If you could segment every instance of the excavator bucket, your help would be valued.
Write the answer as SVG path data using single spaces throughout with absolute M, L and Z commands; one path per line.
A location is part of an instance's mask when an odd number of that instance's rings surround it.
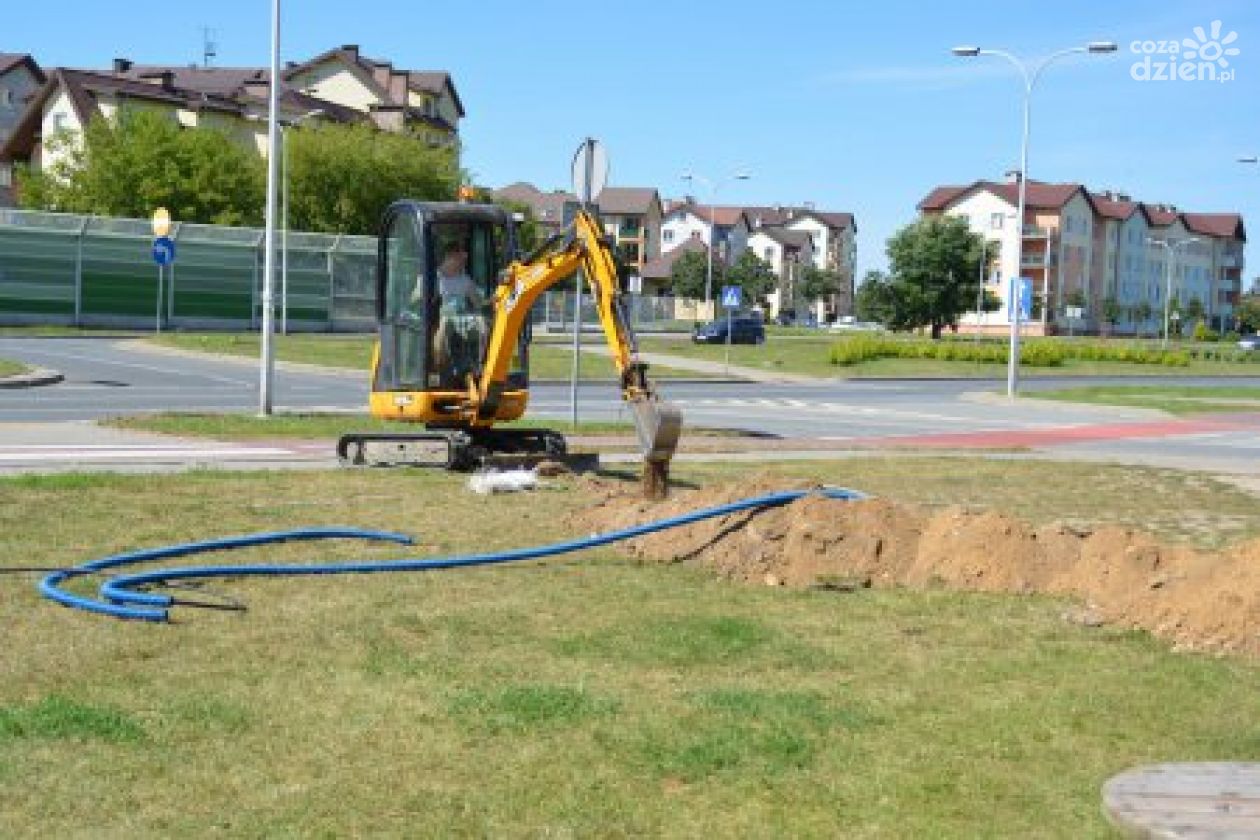
M 682 413 L 678 407 L 669 402 L 648 398 L 644 398 L 630 403 L 641 451 L 646 462 L 668 462 L 675 452 L 682 425 Z

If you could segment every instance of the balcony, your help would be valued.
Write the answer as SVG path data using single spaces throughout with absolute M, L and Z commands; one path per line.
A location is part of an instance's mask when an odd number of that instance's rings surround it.
M 1020 263 L 1022 268 L 1046 268 L 1055 264 L 1055 256 L 1053 252 L 1037 252 L 1033 253 L 1022 253 Z
M 1026 225 L 1023 226 L 1023 239 L 1046 239 L 1050 238 L 1052 234 L 1052 229 L 1035 225 Z

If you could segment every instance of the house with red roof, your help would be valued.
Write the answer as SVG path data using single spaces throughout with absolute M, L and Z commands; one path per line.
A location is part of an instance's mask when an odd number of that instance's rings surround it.
M 144 65 L 118 57 L 107 71 L 55 68 L 40 76 L 41 86 L 23 98 L 23 105 L 6 136 L 0 135 L 0 171 L 11 172 L 14 164 L 25 163 L 43 169 L 56 163 L 58 151 L 49 141 L 60 133 L 74 140 L 96 116 L 109 118 L 125 107 L 138 107 L 166 113 L 184 128 L 216 127 L 265 155 L 270 74 L 269 68 Z M 388 62 L 365 58 L 353 44 L 325 52 L 307 62 L 287 65 L 279 98 L 280 119 L 293 126 L 305 119 L 341 123 L 364 122 L 389 131 L 409 131 L 435 145 L 457 146 L 458 123 L 465 111 L 449 75 L 442 72 L 400 70 Z M 0 88 L 4 87 L 4 74 L 0 72 Z M 6 64 L 0 54 L 0 69 Z
M 31 55 L 25 54 L 0 52 L 0 147 L 11 136 L 30 99 L 45 82 L 45 74 Z M 12 193 L 13 175 L 11 166 L 0 163 L 0 206 L 12 206 L 14 197 Z

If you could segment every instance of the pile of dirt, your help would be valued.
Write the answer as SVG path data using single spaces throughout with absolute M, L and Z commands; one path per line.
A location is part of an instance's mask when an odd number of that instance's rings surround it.
M 634 555 L 652 561 L 698 564 L 732 580 L 763 585 L 850 589 L 868 587 L 948 588 L 968 591 L 1059 594 L 1077 598 L 1082 606 L 1069 614 L 1079 622 L 1143 628 L 1183 649 L 1260 655 L 1260 540 L 1239 544 L 1221 552 L 1203 552 L 1184 546 L 1163 545 L 1144 532 L 1112 526 L 1088 530 L 1058 524 L 1035 528 L 1002 513 L 954 507 L 936 510 L 879 499 L 846 503 L 811 494 L 782 507 L 730 514 L 621 544 Z M 577 515 L 576 525 L 586 531 L 603 532 L 779 490 L 815 488 L 812 484 L 756 475 L 744 482 L 676 492 L 667 502 L 647 503 L 626 487 L 592 480 L 588 486 L 598 501 Z

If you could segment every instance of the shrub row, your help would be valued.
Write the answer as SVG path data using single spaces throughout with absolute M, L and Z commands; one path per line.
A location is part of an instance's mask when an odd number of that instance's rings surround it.
M 831 364 L 846 365 L 882 358 L 902 358 L 973 362 L 1007 363 L 1009 347 L 1004 343 L 989 341 L 934 341 L 923 339 L 900 339 L 863 335 L 843 338 L 832 344 L 829 351 Z M 1107 361 L 1175 367 L 1187 366 L 1193 358 L 1233 361 L 1238 354 L 1229 354 L 1214 348 L 1187 350 L 1165 350 L 1137 345 L 1061 341 L 1053 339 L 1032 339 L 1023 343 L 1020 354 L 1020 364 L 1038 367 L 1061 366 L 1066 360 Z

